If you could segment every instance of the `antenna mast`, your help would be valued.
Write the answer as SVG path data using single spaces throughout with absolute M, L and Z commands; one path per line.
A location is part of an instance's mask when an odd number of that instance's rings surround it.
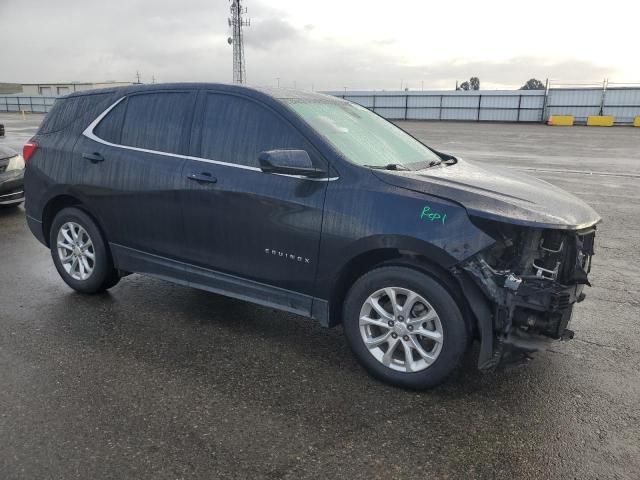
M 242 84 L 246 82 L 245 62 L 244 55 L 243 32 L 243 27 L 250 26 L 250 19 L 243 19 L 243 14 L 247 14 L 247 9 L 241 5 L 241 0 L 230 0 L 232 3 L 230 8 L 231 16 L 228 20 L 229 27 L 232 27 L 232 38 L 228 39 L 233 46 L 233 82 Z

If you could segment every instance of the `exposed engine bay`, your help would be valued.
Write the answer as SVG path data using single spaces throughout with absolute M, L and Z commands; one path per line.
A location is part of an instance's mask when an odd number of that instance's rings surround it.
M 583 292 L 584 285 L 589 285 L 588 276 L 594 251 L 595 227 L 577 231 L 568 231 L 531 228 L 491 223 L 482 227 L 497 240 L 493 246 L 476 255 L 461 265 L 462 269 L 468 273 L 492 304 L 493 330 L 494 339 L 491 358 L 480 362 L 480 369 L 492 368 L 501 360 L 507 345 L 525 351 L 534 351 L 540 349 L 544 339 L 572 339 L 574 334 L 567 327 L 571 317 L 574 304 L 586 298 Z

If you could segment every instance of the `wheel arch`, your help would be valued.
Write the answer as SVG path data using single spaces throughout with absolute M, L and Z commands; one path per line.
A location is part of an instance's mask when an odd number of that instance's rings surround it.
M 78 197 L 68 193 L 63 193 L 50 198 L 44 206 L 42 216 L 42 229 L 43 237 L 46 243 L 47 247 L 50 247 L 49 243 L 50 231 L 54 219 L 59 212 L 65 208 L 74 207 L 78 208 L 90 217 L 95 223 L 104 239 L 108 250 L 108 244 L 107 237 L 100 221 Z
M 392 248 L 388 247 L 368 250 L 353 257 L 344 265 L 336 276 L 331 291 L 329 302 L 329 326 L 334 326 L 342 322 L 342 306 L 350 288 L 358 279 L 371 270 L 387 266 L 398 266 L 408 268 L 426 274 L 443 286 L 453 297 L 460 309 L 470 334 L 476 331 L 477 322 L 472 312 L 467 299 L 458 282 L 448 268 L 450 264 L 446 257 L 447 262 L 442 262 L 443 257 L 435 258 L 432 254 L 422 251 L 398 247 Z

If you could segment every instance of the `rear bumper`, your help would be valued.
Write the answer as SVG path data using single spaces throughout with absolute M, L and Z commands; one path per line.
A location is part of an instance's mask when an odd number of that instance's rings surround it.
M 26 217 L 28 227 L 32 233 L 43 245 L 47 246 L 48 243 L 44 237 L 42 225 L 42 222 L 28 215 Z

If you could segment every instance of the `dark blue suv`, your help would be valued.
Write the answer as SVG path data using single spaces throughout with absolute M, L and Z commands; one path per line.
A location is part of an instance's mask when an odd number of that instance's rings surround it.
M 537 349 L 541 338 L 570 338 L 573 332 L 567 329 L 574 303 L 581 301 L 591 263 L 598 214 L 577 198 L 545 182 L 497 168 L 481 167 L 428 147 L 365 108 L 328 96 L 284 90 L 268 90 L 216 84 L 158 84 L 78 93 L 59 99 L 24 152 L 27 223 L 34 235 L 50 249 L 57 270 L 69 287 L 87 294 L 105 291 L 132 271 L 304 315 L 331 327 L 341 322 L 354 354 L 371 374 L 395 385 L 422 389 L 439 383 L 457 366 L 474 337 L 480 340 L 478 368 L 491 370 L 508 354 Z

